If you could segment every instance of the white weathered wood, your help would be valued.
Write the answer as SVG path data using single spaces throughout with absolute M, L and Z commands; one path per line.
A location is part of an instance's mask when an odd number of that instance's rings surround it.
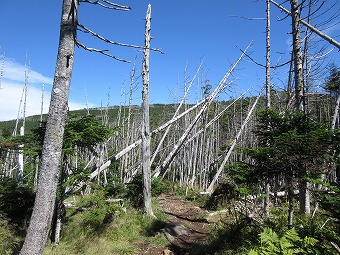
M 185 101 L 191 87 L 196 78 L 200 70 L 203 63 L 202 61 L 200 64 L 200 65 L 186 90 L 185 91 L 184 95 L 173 116 L 174 119 L 178 114 L 181 108 Z M 171 127 L 171 123 L 166 129 L 162 137 L 158 143 L 158 145 L 152 156 L 151 163 L 152 164 L 160 149 L 164 141 L 164 140 L 168 133 Z
M 18 160 L 18 183 L 19 185 L 23 185 L 23 181 L 24 165 L 24 161 L 23 150 L 24 144 L 20 144 L 22 145 L 19 145 Z M 24 130 L 25 130 L 24 126 L 21 126 L 20 131 L 20 136 L 24 136 Z
M 128 146 L 113 156 L 107 161 L 102 165 L 95 170 L 89 175 L 89 179 L 91 180 L 97 176 L 99 172 L 107 168 L 111 165 L 111 163 L 117 160 L 127 153 L 133 149 L 137 147 L 142 143 L 142 139 L 138 139 L 138 140 Z M 152 136 L 158 133 L 166 128 L 173 123 L 180 119 L 184 116 L 208 101 L 209 100 L 205 99 L 200 102 L 195 105 L 194 105 L 182 113 L 178 115 L 174 118 L 168 121 L 151 132 L 151 136 Z
M 207 128 L 217 121 L 225 112 L 227 110 L 236 102 L 241 98 L 243 97 L 245 93 L 249 91 L 249 89 L 248 89 L 238 97 L 235 99 L 228 105 L 219 113 L 211 120 L 209 121 L 205 127 L 206 128 Z M 192 137 L 190 137 L 186 143 L 187 144 L 193 141 L 198 135 L 202 133 L 204 129 L 201 129 L 195 133 Z
M 316 34 L 327 41 L 331 44 L 340 49 L 340 43 L 338 42 L 333 38 L 332 38 L 326 34 L 322 32 L 307 22 L 302 19 L 299 18 L 299 21 L 304 25 L 307 27 Z M 292 15 L 292 13 L 281 5 L 274 1 L 275 0 L 270 0 L 273 4 L 285 12 L 289 15 Z
M 208 194 L 212 194 L 214 187 L 214 186 L 218 179 L 221 173 L 224 169 L 224 167 L 228 160 L 241 135 L 243 132 L 243 131 L 251 117 L 254 110 L 262 93 L 262 90 L 259 95 L 256 99 L 254 103 L 242 125 L 239 131 L 233 141 L 230 148 L 229 148 L 228 152 L 220 166 L 218 170 L 210 184 L 207 190 Z
M 225 89 L 228 84 L 226 84 L 227 80 L 245 54 L 250 45 L 248 45 L 248 46 L 238 59 L 233 65 L 227 72 L 222 79 L 216 88 L 207 98 L 207 102 L 205 103 L 192 122 L 186 129 L 176 144 L 173 149 L 163 162 L 162 164 L 157 167 L 153 173 L 153 177 L 158 177 L 161 172 L 162 172 L 163 178 L 167 172 L 170 165 L 172 161 L 175 157 L 183 145 L 185 141 L 195 125 L 197 124 L 198 120 L 202 117 L 203 113 L 207 110 L 211 102 L 213 102 L 215 98 L 219 95 L 219 93 Z
M 331 130 L 334 130 L 336 125 L 336 122 L 338 118 L 339 113 L 340 99 L 340 87 L 339 85 L 337 98 L 336 103 L 336 104 L 332 120 L 331 126 Z
M 145 31 L 145 44 L 143 60 L 142 69 L 143 90 L 142 93 L 142 128 L 141 132 L 142 138 L 142 162 L 143 184 L 143 194 L 144 210 L 147 216 L 155 217 L 152 209 L 151 200 L 151 180 L 150 157 L 150 132 L 149 109 L 149 61 L 151 34 L 150 36 L 151 26 L 151 4 L 149 4 L 147 9 Z

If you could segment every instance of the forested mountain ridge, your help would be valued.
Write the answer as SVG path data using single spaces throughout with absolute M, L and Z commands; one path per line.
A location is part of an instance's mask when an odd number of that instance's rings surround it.
M 69 94 L 74 61 L 75 46 L 102 54 L 119 61 L 126 62 L 103 50 L 89 48 L 77 39 L 77 31 L 88 33 L 105 43 L 116 44 L 94 32 L 78 22 L 78 5 L 90 3 L 108 9 L 128 11 L 130 7 L 117 5 L 108 1 L 83 1 L 63 0 L 58 52 L 48 117 L 29 122 L 25 116 L 12 123 L 14 127 L 3 127 L 0 139 L 0 224 L 1 252 L 23 255 L 38 255 L 51 253 L 72 254 L 140 254 L 145 247 L 164 247 L 163 254 L 334 254 L 340 251 L 339 204 L 340 200 L 339 177 L 340 141 L 339 118 L 340 96 L 340 71 L 328 58 L 329 53 L 319 40 L 340 49 L 340 43 L 309 23 L 326 2 L 289 0 L 289 10 L 272 0 L 266 0 L 266 58 L 265 65 L 258 62 L 250 56 L 251 42 L 240 54 L 217 84 L 212 85 L 204 76 L 200 66 L 191 81 L 184 80 L 184 94 L 177 104 L 149 106 L 150 51 L 161 51 L 151 47 L 151 5 L 146 9 L 144 46 L 120 45 L 140 49 L 143 56 L 141 67 L 142 95 L 141 107 L 131 106 L 135 69 L 131 70 L 129 107 L 86 109 L 74 115 L 68 112 Z M 271 59 L 270 30 L 270 8 L 272 4 L 287 14 L 291 21 L 291 43 L 286 63 L 274 65 Z M 228 101 L 219 101 L 220 95 L 225 94 L 236 81 L 232 77 L 244 57 L 265 69 L 265 81 L 256 92 L 248 90 Z M 196 104 L 187 104 L 189 89 L 197 82 Z M 272 82 L 271 74 L 282 69 L 282 88 Z M 335 15 L 321 23 L 331 26 L 330 21 L 339 17 Z M 172 203 L 175 210 L 167 210 L 166 202 Z M 179 194 L 192 202 L 183 201 Z M 325 73 L 329 68 L 330 74 L 326 77 Z M 27 82 L 24 90 L 27 96 Z
M 228 216 L 229 220 L 233 219 L 236 228 L 243 224 L 242 215 L 256 221 L 263 217 L 262 197 L 258 195 L 263 193 L 262 180 L 268 176 L 263 170 L 271 166 L 272 180 L 277 180 L 270 185 L 270 200 L 274 203 L 287 191 L 285 187 L 286 180 L 280 171 L 280 164 L 264 159 L 271 153 L 282 152 L 281 139 L 293 139 L 290 143 L 297 148 L 293 141 L 303 141 L 300 150 L 305 146 L 313 148 L 317 145 L 307 144 L 307 140 L 315 139 L 322 154 L 319 162 L 315 153 L 311 154 L 317 164 L 321 165 L 324 149 L 331 148 L 336 151 L 336 147 L 326 147 L 332 144 L 330 133 L 325 133 L 329 127 L 335 104 L 335 97 L 325 93 L 310 94 L 308 99 L 311 112 L 306 116 L 285 110 L 287 102 L 284 92 L 274 92 L 272 103 L 279 111 L 266 114 L 264 95 L 258 98 L 256 110 L 252 113 L 244 130 L 240 134 L 240 130 L 257 98 L 253 97 L 241 98 L 235 101 L 213 102 L 184 142 L 184 146 L 174 157 L 167 170 L 161 172 L 163 177 L 154 178 L 153 191 L 155 196 L 165 188 L 175 191 L 188 189 L 184 193 L 196 196 L 205 203 L 205 208 L 212 210 L 220 210 L 224 208 L 233 208 L 240 214 L 235 220 L 232 214 Z M 130 107 L 130 121 L 128 121 L 129 107 L 113 107 L 109 109 L 93 109 L 70 112 L 66 127 L 63 156 L 64 166 L 63 194 L 58 201 L 64 201 L 71 194 L 83 194 L 88 192 L 98 194 L 97 198 L 86 198 L 77 206 L 92 207 L 93 201 L 86 199 L 105 200 L 106 196 L 117 199 L 127 198 L 135 206 L 141 206 L 141 181 L 139 171 L 140 153 L 138 146 L 117 157 L 123 151 L 139 139 L 140 106 Z M 37 182 L 36 161 L 39 157 L 39 140 L 43 137 L 38 133 L 44 130 L 39 125 L 40 116 L 31 116 L 26 119 L 27 131 L 25 140 L 8 140 L 9 137 L 2 137 L 1 147 L 2 169 L 10 169 L 1 176 L 18 176 L 17 158 L 12 156 L 12 165 L 8 164 L 9 151 L 19 149 L 20 144 L 24 141 L 24 155 L 23 182 L 25 187 L 30 187 L 34 190 Z M 173 148 L 174 144 L 185 131 L 198 110 L 194 110 L 176 120 L 169 132 L 166 142 L 161 148 L 162 154 L 156 156 L 152 165 L 153 173 Z M 171 121 L 177 105 L 154 105 L 150 107 L 150 120 L 153 131 Z M 104 203 L 98 207 L 91 209 L 100 218 L 94 217 L 95 222 L 87 224 L 98 224 L 99 228 L 111 212 L 120 209 Z M 205 194 L 211 182 L 221 166 L 232 145 L 236 141 L 235 146 L 224 165 L 219 180 L 213 188 L 210 198 L 198 193 Z M 328 208 L 336 207 L 336 197 L 332 198 L 326 193 L 313 193 L 312 201 L 322 198 Z M 273 134 L 269 144 L 265 142 L 264 152 L 259 146 L 269 134 L 263 127 L 270 127 L 271 122 Z M 161 135 L 155 132 L 152 137 L 151 149 L 154 154 Z M 247 200 L 254 204 L 237 204 L 237 200 L 242 201 L 243 195 L 250 196 Z M 184 113 L 196 105 L 183 105 L 178 114 Z M 15 121 L 0 124 L 3 131 L 10 124 L 15 127 Z M 297 130 L 296 136 L 289 138 L 291 130 Z M 97 184 L 103 185 L 104 193 L 98 189 Z M 8 141 L 12 141 L 16 145 L 7 147 Z M 297 179 L 295 175 L 293 184 L 296 190 Z M 266 149 L 271 142 L 273 152 Z M 97 173 L 98 167 L 108 165 Z M 277 212 L 271 212 L 274 221 Z M 125 132 L 128 124 L 131 133 Z M 281 132 L 276 128 L 286 126 Z M 290 157 L 287 153 L 287 159 L 297 153 L 293 151 Z M 3 197 L 8 196 L 4 187 Z M 301 157 L 306 157 L 309 152 L 305 152 Z M 322 173 L 320 169 L 312 174 Z M 62 222 L 67 225 L 67 221 L 62 218 Z M 311 123 L 320 123 L 320 127 Z M 256 209 L 249 212 L 256 205 Z M 134 126 L 136 131 L 131 132 Z M 295 201 L 292 207 L 297 206 Z M 165 129 L 161 128 L 160 134 Z M 130 142 L 125 142 L 128 137 Z M 237 231 L 243 231 L 243 227 Z M 4 206 L 9 204 L 5 201 Z M 178 188 L 173 189 L 171 185 Z M 309 169 L 313 169 L 310 164 Z

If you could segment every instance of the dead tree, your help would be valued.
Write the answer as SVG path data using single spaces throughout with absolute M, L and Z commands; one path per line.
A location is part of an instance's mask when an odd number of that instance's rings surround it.
M 271 75 L 270 66 L 271 66 L 270 43 L 270 0 L 266 0 L 267 7 L 266 12 L 267 15 L 266 20 L 266 72 L 266 81 L 265 85 L 266 89 L 266 108 L 270 108 L 271 106 Z M 270 200 L 269 196 L 270 188 L 269 180 L 267 180 L 266 183 L 266 197 L 264 200 L 264 210 L 267 217 L 269 217 L 270 205 Z
M 30 223 L 25 240 L 19 255 L 36 255 L 41 254 L 45 245 L 51 225 L 52 217 L 55 206 L 56 191 L 59 175 L 64 130 L 67 114 L 70 83 L 74 60 L 74 46 L 77 45 L 89 51 L 97 52 L 123 62 L 127 61 L 116 57 L 110 54 L 105 50 L 100 50 L 88 47 L 76 39 L 77 29 L 90 34 L 99 39 L 108 43 L 127 47 L 140 48 L 144 48 L 144 46 L 138 46 L 114 42 L 101 36 L 84 26 L 78 23 L 78 9 L 79 1 L 86 3 L 99 5 L 105 8 L 117 10 L 129 10 L 129 7 L 118 5 L 106 0 L 101 1 L 81 0 L 63 0 L 58 52 L 51 99 L 47 121 L 42 153 L 42 160 L 35 203 Z
M 187 140 L 188 136 L 193 129 L 196 125 L 198 121 L 203 115 L 203 113 L 207 110 L 209 106 L 215 99 L 219 94 L 220 92 L 224 90 L 227 85 L 226 82 L 229 77 L 243 57 L 245 53 L 242 53 L 238 60 L 237 60 L 229 70 L 224 76 L 217 87 L 207 98 L 207 102 L 203 105 L 201 109 L 195 117 L 191 124 L 187 127 L 182 135 L 175 145 L 173 149 L 168 155 L 161 165 L 158 166 L 155 170 L 152 175 L 156 177 L 162 174 L 163 178 L 169 169 L 169 167 L 181 148 L 185 144 L 183 143 Z M 246 52 L 249 46 L 248 46 L 245 51 Z
M 250 119 L 255 108 L 261 96 L 262 93 L 262 91 L 256 99 L 252 107 L 249 111 L 247 116 L 238 132 L 233 141 L 224 159 L 216 173 L 209 185 L 207 189 L 207 193 L 210 195 L 212 194 L 214 187 L 215 183 L 217 182 L 219 177 L 221 173 L 224 169 L 225 165 L 229 159 L 230 156 L 233 150 L 240 138 L 242 133 Z
M 290 0 L 291 5 L 292 29 L 293 42 L 294 64 L 294 71 L 295 93 L 295 109 L 299 111 L 304 111 L 304 103 L 303 70 L 302 54 L 301 43 L 300 20 L 298 0 Z
M 310 24 L 299 17 L 298 18 L 299 22 L 310 29 L 311 31 L 319 36 L 330 43 L 339 49 L 340 49 L 340 43 L 335 40 L 335 39 L 322 32 Z M 291 11 L 291 12 L 273 0 L 270 0 L 273 4 L 289 15 L 293 16 L 293 11 Z
M 144 211 L 148 216 L 155 217 L 152 209 L 151 202 L 151 180 L 150 157 L 150 138 L 149 105 L 149 63 L 150 43 L 151 37 L 150 33 L 151 27 L 151 5 L 149 4 L 147 9 L 145 31 L 145 44 L 142 71 L 143 84 L 142 101 L 142 157 L 143 187 L 143 193 Z
M 186 99 L 188 93 L 202 65 L 202 63 L 201 63 L 198 69 L 185 92 L 180 104 L 179 105 L 176 110 L 173 117 L 173 118 L 177 117 L 180 110 Z M 164 141 L 164 140 L 168 133 L 171 127 L 171 125 L 169 125 L 166 129 L 161 139 L 158 143 L 158 145 L 156 149 L 153 154 L 151 161 L 151 165 L 154 160 L 160 149 Z
M 56 191 L 59 174 L 61 156 L 62 142 L 67 112 L 67 104 L 71 77 L 74 59 L 74 45 L 77 27 L 78 11 L 78 0 L 64 0 L 63 4 L 58 53 L 57 61 L 54 80 L 49 113 L 47 120 L 46 129 L 42 154 L 42 161 L 35 203 L 30 223 L 27 232 L 24 244 L 19 255 L 34 255 L 42 254 L 47 239 L 51 224 L 55 203 Z

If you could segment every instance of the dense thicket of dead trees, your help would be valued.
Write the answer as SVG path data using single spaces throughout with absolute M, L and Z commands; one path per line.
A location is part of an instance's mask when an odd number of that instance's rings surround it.
M 202 62 L 188 85 L 185 81 L 182 100 L 159 108 L 158 112 L 150 114 L 157 106 L 149 106 L 149 67 L 151 6 L 148 7 L 146 21 L 145 46 L 120 45 L 144 49 L 144 56 L 141 70 L 143 79 L 143 100 L 142 107 L 131 106 L 136 78 L 136 64 L 131 72 L 129 98 L 127 108 L 122 102 L 115 119 L 110 116 L 109 103 L 105 109 L 101 109 L 102 124 L 110 129 L 119 126 L 107 140 L 96 144 L 92 149 L 75 147 L 75 154 L 70 157 L 62 156 L 62 148 L 64 129 L 66 123 L 68 94 L 74 58 L 74 44 L 87 50 L 101 53 L 115 59 L 122 60 L 104 51 L 87 47 L 76 39 L 77 27 L 101 40 L 116 44 L 114 41 L 107 40 L 77 22 L 78 1 L 64 0 L 59 48 L 51 104 L 46 127 L 35 206 L 25 242 L 20 254 L 41 254 L 47 239 L 56 202 L 55 195 L 61 168 L 64 182 L 68 181 L 68 185 L 63 191 L 63 195 L 78 192 L 82 194 L 91 192 L 91 181 L 99 185 L 126 184 L 132 181 L 139 173 L 143 173 L 143 185 L 144 211 L 150 216 L 154 216 L 151 205 L 151 186 L 152 178 L 172 182 L 181 187 L 192 190 L 198 193 L 211 195 L 220 183 L 233 183 L 228 170 L 236 162 L 255 163 L 241 148 L 256 148 L 259 144 L 258 136 L 253 132 L 257 125 L 256 110 L 260 108 L 275 108 L 282 114 L 288 109 L 293 109 L 310 114 L 317 122 L 331 121 L 330 129 L 334 130 L 339 124 L 340 85 L 335 86 L 332 91 L 336 96 L 318 92 L 316 82 L 326 74 L 318 71 L 324 68 L 327 60 L 327 46 L 318 47 L 319 37 L 337 48 L 336 41 L 318 30 L 316 25 L 312 26 L 313 16 L 319 11 L 312 0 L 300 3 L 296 0 L 290 0 L 290 11 L 271 0 L 266 1 L 267 14 L 266 19 L 266 54 L 264 75 L 266 95 L 262 96 L 262 88 L 246 97 L 242 95 L 230 101 L 218 100 L 219 95 L 229 86 L 233 86 L 230 76 L 245 56 L 249 56 L 246 49 L 221 79 L 218 85 L 214 86 L 202 79 L 196 78 L 202 75 Z M 293 172 L 265 179 L 260 185 L 261 192 L 266 194 L 262 208 L 268 218 L 272 194 L 276 194 L 284 188 L 288 192 L 289 210 L 288 224 L 293 225 L 293 197 L 299 192 L 301 213 L 310 214 L 309 184 L 304 178 L 295 178 Z M 270 16 L 272 2 L 291 17 L 292 50 L 288 53 L 290 61 L 281 66 L 271 66 Z M 22 171 L 16 167 L 24 165 L 16 160 L 16 155 L 21 155 L 21 148 L 8 143 L 1 153 L 1 177 L 14 177 Z M 280 91 L 273 86 L 271 69 L 287 68 L 286 89 Z M 187 103 L 188 92 L 196 85 L 202 92 L 196 103 Z M 107 1 L 84 1 L 80 2 L 101 4 L 105 3 L 103 7 L 126 10 L 128 7 L 116 5 Z M 55 239 L 58 243 L 61 220 L 57 216 Z M 61 208 L 64 200 L 60 200 L 56 207 Z M 309 169 L 305 169 L 304 175 L 308 174 Z M 78 173 L 86 173 L 86 178 Z M 154 124 L 150 119 L 157 119 Z M 301 19 L 302 13 L 307 15 Z M 300 188 L 297 192 L 297 183 Z

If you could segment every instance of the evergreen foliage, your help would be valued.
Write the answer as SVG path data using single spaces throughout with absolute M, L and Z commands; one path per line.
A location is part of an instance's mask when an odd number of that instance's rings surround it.
M 255 175 L 260 179 L 271 178 L 282 174 L 287 176 L 287 174 L 297 178 L 307 178 L 306 171 L 308 170 L 309 174 L 315 177 L 327 170 L 329 160 L 333 157 L 332 153 L 336 146 L 337 137 L 335 136 L 334 132 L 327 129 L 320 123 L 313 121 L 309 116 L 302 112 L 296 111 L 288 111 L 281 113 L 273 109 L 260 112 L 258 116 L 258 125 L 255 132 L 258 136 L 260 148 L 248 148 L 244 151 L 254 160 L 254 164 L 248 164 L 251 168 L 251 175 Z
M 13 254 L 13 251 L 17 251 L 16 250 L 17 245 L 18 247 L 19 239 L 13 228 L 12 224 L 9 221 L 4 215 L 0 215 L 0 254 L 7 255 Z
M 0 215 L 8 219 L 11 224 L 13 229 L 20 235 L 24 234 L 30 218 L 33 208 L 35 196 L 34 192 L 28 187 L 23 186 L 19 186 L 16 180 L 5 178 L 0 180 Z
M 84 209 L 83 218 L 83 227 L 87 228 L 90 227 L 97 231 L 104 227 L 104 225 L 112 221 L 117 213 L 123 212 L 123 210 L 119 203 L 115 203 L 108 201 L 104 191 L 102 189 L 98 188 L 95 192 L 84 197 L 77 204 L 79 207 Z
M 326 81 L 325 85 L 325 89 L 330 92 L 332 93 L 330 94 L 334 94 L 336 95 L 339 89 L 340 83 L 340 71 L 337 66 L 333 63 L 330 67 L 330 74 Z
M 142 177 L 142 173 L 137 173 L 132 180 L 132 181 L 127 184 L 126 191 L 126 198 L 129 199 L 134 207 L 139 208 L 143 205 L 143 188 Z M 152 178 L 151 188 L 152 196 L 155 197 L 159 196 L 167 187 L 167 185 L 161 182 L 159 178 L 154 178 L 153 180 Z

